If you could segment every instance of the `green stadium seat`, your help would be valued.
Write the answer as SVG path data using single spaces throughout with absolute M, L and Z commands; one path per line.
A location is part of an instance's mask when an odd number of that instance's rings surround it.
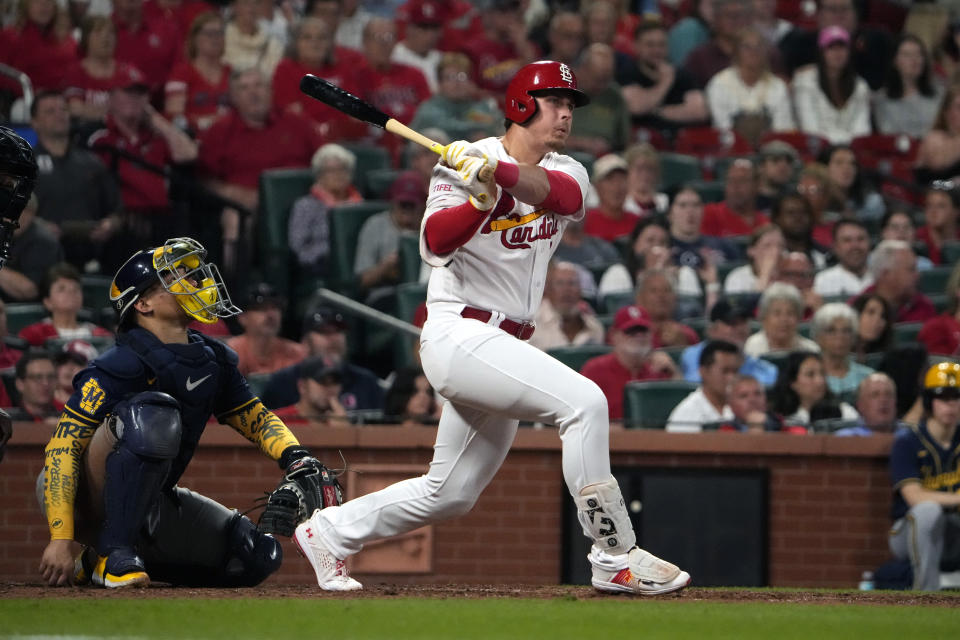
M 705 338 L 705 332 L 709 322 L 705 316 L 698 317 L 681 319 L 681 323 L 696 331 L 701 340 Z
M 586 361 L 595 357 L 607 354 L 611 351 L 611 347 L 607 345 L 602 345 L 593 344 L 586 345 L 559 347 L 547 350 L 547 353 L 572 369 L 579 372 Z
M 111 306 L 109 295 L 110 288 L 112 281 L 112 277 L 104 275 L 89 275 L 85 274 L 81 276 L 81 283 L 83 295 L 83 306 L 88 308 L 95 309 Z
M 797 333 L 801 336 L 809 339 L 811 336 L 812 322 L 802 322 L 797 324 Z
M 922 322 L 901 322 L 893 324 L 894 342 L 894 346 L 901 346 L 917 342 L 917 336 L 923 324 Z
M 937 313 L 943 313 L 949 308 L 951 300 L 949 295 L 945 293 L 940 293 L 938 294 L 934 293 L 928 295 L 928 296 L 933 304 Z
M 396 292 L 396 316 L 401 320 L 412 323 L 417 309 L 426 299 L 427 285 L 416 282 L 409 282 L 398 286 Z M 396 333 L 394 357 L 395 367 L 412 366 L 414 362 L 412 349 L 413 345 L 413 337 L 403 333 Z
M 49 314 L 46 308 L 40 303 L 9 303 L 6 305 L 7 327 L 10 334 L 15 335 L 22 329 L 28 325 L 32 324 L 41 320 Z
M 676 364 L 681 364 L 681 358 L 683 351 L 688 347 L 684 346 L 675 346 L 671 347 L 664 347 L 659 350 L 667 353 Z
M 877 370 L 880 364 L 883 360 L 885 356 L 885 352 L 873 352 L 865 354 L 863 360 L 863 364 L 875 370 Z
M 621 292 L 611 293 L 603 296 L 600 305 L 604 313 L 615 314 L 617 310 L 625 306 L 631 305 L 635 303 L 635 294 L 631 291 Z
M 582 151 L 571 151 L 566 154 L 582 164 L 586 170 L 588 175 L 592 180 L 593 172 L 593 166 L 596 160 L 596 157 L 590 153 Z
M 760 355 L 760 358 L 772 363 L 777 366 L 778 370 L 782 368 L 786 361 L 790 353 L 789 351 L 773 351 Z
M 717 181 L 708 181 L 698 180 L 689 183 L 697 192 L 704 203 L 712 203 L 721 202 L 724 198 L 724 193 L 725 187 L 723 182 Z
M 270 282 L 278 291 L 287 294 L 291 293 L 295 260 L 288 244 L 288 224 L 291 208 L 297 199 L 308 193 L 314 179 L 312 171 L 306 167 L 298 169 L 279 169 L 266 171 L 261 174 L 259 187 L 260 201 L 259 228 L 258 239 L 263 280 Z
M 702 172 L 699 159 L 693 156 L 677 153 L 667 152 L 660 154 L 661 172 L 660 188 L 665 189 L 677 187 L 685 183 L 702 180 Z
M 748 263 L 745 261 L 736 261 L 730 260 L 717 265 L 718 281 L 722 285 L 731 271 Z
M 626 428 L 640 428 L 663 429 L 670 414 L 677 405 L 688 395 L 698 387 L 697 383 L 681 380 L 657 380 L 653 381 L 636 381 L 627 383 L 624 392 L 624 424 Z
M 422 264 L 422 260 L 419 251 L 419 236 L 405 235 L 400 240 L 399 255 L 401 282 L 415 282 L 418 280 Z
M 953 269 L 950 265 L 945 267 L 934 267 L 930 269 L 921 271 L 919 273 L 918 287 L 920 291 L 928 295 L 946 293 L 946 286 Z
M 366 174 L 366 193 L 369 199 L 379 199 L 384 200 L 388 199 L 388 193 L 389 189 L 396 177 L 402 173 L 402 170 L 387 168 L 370 170 Z
M 368 173 L 375 170 L 391 168 L 390 152 L 383 147 L 367 144 L 352 144 L 348 143 L 342 145 L 356 156 L 356 164 L 354 174 L 354 184 L 360 192 L 365 194 L 370 192 L 370 186 L 368 178 Z
M 941 249 L 941 254 L 944 265 L 955 265 L 960 259 L 960 242 L 956 241 L 949 241 L 944 243 Z
M 330 236 L 331 240 L 330 273 L 331 285 L 341 293 L 348 293 L 356 290 L 356 279 L 354 275 L 354 263 L 358 238 L 363 224 L 374 215 L 389 208 L 389 203 L 382 201 L 366 201 L 366 202 L 336 206 L 330 210 Z

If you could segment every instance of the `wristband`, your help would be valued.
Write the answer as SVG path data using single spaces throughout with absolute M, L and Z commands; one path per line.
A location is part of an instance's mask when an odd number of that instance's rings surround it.
M 519 166 L 516 164 L 499 161 L 494 172 L 494 179 L 496 183 L 505 188 L 510 188 L 516 185 L 519 179 Z
M 311 455 L 308 449 L 301 446 L 296 445 L 292 445 L 283 450 L 278 461 L 279 466 L 283 470 L 287 469 L 295 461 Z

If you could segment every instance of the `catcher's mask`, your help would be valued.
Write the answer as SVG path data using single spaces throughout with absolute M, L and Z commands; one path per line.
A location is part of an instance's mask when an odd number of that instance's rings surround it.
M 205 262 L 206 251 L 200 243 L 190 238 L 182 237 L 168 240 L 160 247 L 141 251 L 133 255 L 118 271 L 111 285 L 110 299 L 119 316 L 119 323 L 122 327 L 134 304 L 145 291 L 158 283 L 175 296 L 180 306 L 190 317 L 203 323 L 212 324 L 218 319 L 237 315 L 241 311 L 232 302 L 223 280 L 215 264 Z

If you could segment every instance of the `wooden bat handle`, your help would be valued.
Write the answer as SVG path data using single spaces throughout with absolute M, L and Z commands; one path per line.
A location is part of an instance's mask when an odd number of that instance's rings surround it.
M 390 132 L 427 148 L 438 154 L 443 153 L 444 145 L 437 142 L 408 127 L 395 119 L 391 118 L 387 120 L 384 128 Z M 492 180 L 494 171 L 493 167 L 484 166 L 479 173 L 479 177 L 482 182 L 487 182 Z

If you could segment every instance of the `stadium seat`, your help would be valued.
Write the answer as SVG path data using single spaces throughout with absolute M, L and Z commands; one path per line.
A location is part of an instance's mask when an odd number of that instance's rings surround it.
M 938 314 L 943 313 L 950 307 L 951 300 L 947 293 L 935 293 L 933 294 L 929 294 L 928 296 Z
M 571 151 L 566 154 L 582 164 L 586 170 L 588 175 L 592 180 L 593 172 L 593 165 L 596 160 L 596 157 L 590 153 L 582 151 Z
M 811 336 L 811 330 L 812 322 L 802 322 L 797 324 L 797 333 L 801 336 L 809 339 Z
M 704 204 L 720 202 L 724 199 L 725 191 L 725 186 L 723 182 L 718 180 L 710 181 L 697 180 L 687 184 L 696 190 Z
M 85 274 L 81 276 L 81 283 L 83 295 L 83 306 L 92 309 L 101 309 L 110 305 L 109 294 L 112 277 L 104 275 L 91 275 Z
M 399 253 L 400 275 L 402 282 L 415 282 L 418 280 L 422 264 L 422 260 L 419 251 L 419 237 L 412 235 L 403 235 L 400 239 Z
M 953 265 L 960 261 L 960 242 L 956 241 L 949 241 L 944 243 L 941 249 L 942 262 L 947 265 Z
M 667 353 L 676 364 L 681 365 L 681 358 L 683 351 L 688 347 L 684 346 L 676 346 L 672 347 L 664 347 L 659 350 Z
M 635 295 L 633 291 L 611 293 L 606 295 L 601 300 L 601 306 L 604 313 L 614 314 L 621 308 L 635 303 Z
M 636 381 L 627 383 L 624 390 L 624 427 L 631 428 L 663 429 L 670 414 L 677 405 L 688 395 L 698 387 L 697 383 L 681 380 L 655 380 L 653 381 Z
M 426 299 L 427 285 L 416 282 L 409 282 L 398 286 L 396 292 L 396 316 L 401 320 L 412 323 L 417 309 Z M 396 368 L 414 365 L 412 346 L 413 342 L 413 337 L 403 333 L 396 333 L 394 360 Z
M 7 326 L 8 332 L 15 335 L 22 329 L 28 325 L 39 321 L 49 314 L 47 310 L 42 304 L 36 303 L 8 303 L 6 306 Z
M 699 317 L 687 318 L 681 320 L 681 323 L 696 331 L 701 340 L 705 338 L 705 332 L 708 324 L 708 320 L 704 315 Z
M 662 189 L 668 189 L 679 186 L 685 183 L 701 180 L 703 176 L 700 161 L 695 156 L 676 153 L 660 153 L 661 175 L 660 185 Z
M 306 167 L 298 169 L 279 169 L 266 171 L 261 174 L 259 189 L 260 214 L 258 222 L 259 227 L 258 240 L 263 278 L 270 283 L 279 291 L 286 294 L 291 292 L 291 284 L 295 261 L 288 242 L 288 224 L 291 208 L 296 200 L 307 193 L 314 180 L 312 171 Z
M 382 201 L 367 201 L 365 202 L 338 206 L 330 209 L 330 241 L 331 245 L 330 266 L 330 277 L 331 285 L 342 293 L 356 292 L 357 284 L 354 274 L 354 262 L 359 234 L 364 222 L 374 215 L 389 208 L 389 203 Z
M 366 189 L 365 193 L 368 198 L 373 199 L 380 199 L 384 200 L 388 199 L 388 191 L 393 182 L 403 171 L 390 168 L 384 168 L 382 169 L 374 169 L 367 172 L 365 177 Z
M 753 152 L 752 148 L 744 138 L 732 130 L 721 130 L 710 127 L 686 127 L 680 129 L 675 140 L 674 149 L 677 153 L 690 154 L 701 158 L 734 155 L 747 155 Z
M 389 151 L 384 147 L 367 144 L 346 143 L 342 145 L 356 156 L 356 164 L 354 174 L 354 184 L 361 193 L 366 193 L 370 191 L 367 175 L 371 171 L 390 168 L 392 164 Z
M 946 285 L 953 270 L 953 266 L 942 266 L 920 271 L 919 274 L 918 287 L 920 291 L 926 294 L 935 294 L 946 293 Z
M 547 354 L 562 362 L 572 369 L 579 372 L 586 361 L 592 358 L 609 353 L 611 351 L 611 347 L 607 345 L 601 345 L 593 344 L 586 345 L 559 347 L 547 350 Z
M 923 324 L 922 322 L 899 322 L 893 324 L 894 342 L 894 346 L 901 346 L 917 342 L 917 336 Z
M 634 127 L 632 133 L 632 140 L 634 144 L 645 143 L 649 144 L 659 151 L 670 149 L 670 143 L 659 130 L 642 127 Z
M 791 353 L 788 351 L 773 351 L 760 355 L 760 358 L 774 364 L 780 371 Z
M 910 161 L 915 160 L 919 146 L 919 140 L 903 135 L 872 134 L 855 138 L 851 141 L 850 145 L 857 157 L 868 157 L 877 159 L 888 158 L 897 158 Z

